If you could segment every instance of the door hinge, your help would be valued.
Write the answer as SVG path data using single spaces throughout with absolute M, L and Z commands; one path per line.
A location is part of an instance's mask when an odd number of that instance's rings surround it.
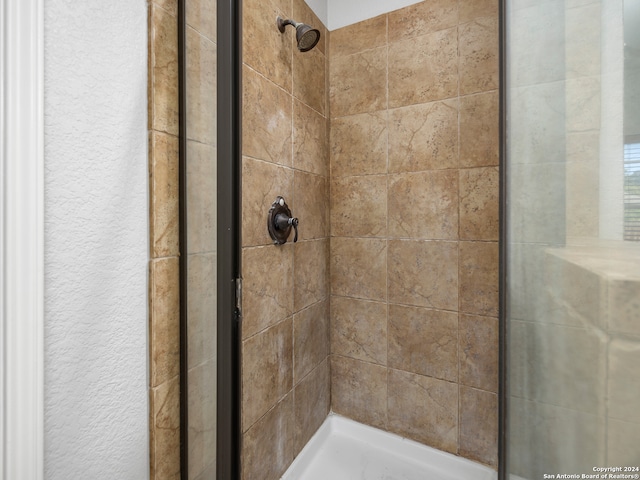
M 242 279 L 243 278 L 239 277 L 235 279 L 236 289 L 236 300 L 235 304 L 236 308 L 236 314 L 239 318 L 240 317 L 242 313 Z

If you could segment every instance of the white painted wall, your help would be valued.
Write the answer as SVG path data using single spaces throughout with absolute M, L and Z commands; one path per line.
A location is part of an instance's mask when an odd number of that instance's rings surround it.
M 306 2 L 330 31 L 390 12 L 406 6 L 418 3 L 424 0 L 306 0 Z
M 307 4 L 314 12 L 328 29 L 327 16 L 327 0 L 304 0 Z
M 148 218 L 147 203 L 147 12 L 145 0 L 78 1 L 66 0 L 45 1 L 45 448 L 45 479 L 135 480 L 148 478 L 147 305 Z

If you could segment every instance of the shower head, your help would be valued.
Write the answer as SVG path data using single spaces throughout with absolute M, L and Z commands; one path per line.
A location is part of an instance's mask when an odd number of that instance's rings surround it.
M 293 25 L 296 29 L 296 38 L 298 49 L 302 52 L 307 52 L 316 46 L 320 38 L 320 33 L 318 29 L 315 29 L 308 25 L 303 23 L 299 23 L 289 19 L 282 19 L 281 17 L 277 17 L 277 25 L 280 32 L 284 33 L 286 25 Z

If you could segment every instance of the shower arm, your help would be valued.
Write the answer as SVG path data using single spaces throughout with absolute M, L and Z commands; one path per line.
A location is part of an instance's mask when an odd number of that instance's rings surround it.
M 277 19 L 277 25 L 280 32 L 280 33 L 284 33 L 285 32 L 285 28 L 287 25 L 291 25 L 295 28 L 297 28 L 300 24 L 290 19 L 283 19 L 279 16 Z

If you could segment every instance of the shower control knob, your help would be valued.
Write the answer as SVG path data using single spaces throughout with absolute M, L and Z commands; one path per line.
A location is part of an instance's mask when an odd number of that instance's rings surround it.
M 299 222 L 297 218 L 293 218 L 290 210 L 283 197 L 278 196 L 271 206 L 271 207 L 268 213 L 267 224 L 269 234 L 276 245 L 280 245 L 286 243 L 292 228 L 295 230 L 294 243 L 298 241 L 298 226 Z

